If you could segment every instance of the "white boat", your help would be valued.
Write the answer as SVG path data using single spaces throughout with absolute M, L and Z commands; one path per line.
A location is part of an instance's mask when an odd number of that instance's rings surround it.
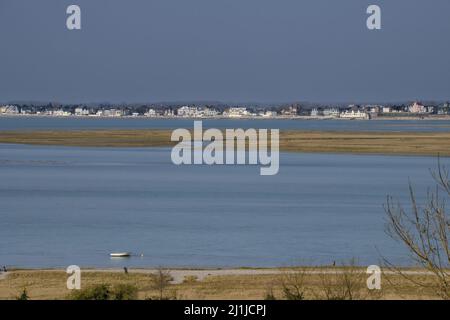
M 110 256 L 113 257 L 130 257 L 131 255 L 131 253 L 127 252 L 121 252 L 117 253 L 110 253 Z

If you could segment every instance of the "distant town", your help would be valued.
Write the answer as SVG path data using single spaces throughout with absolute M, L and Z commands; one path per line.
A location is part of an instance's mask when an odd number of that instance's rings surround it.
M 446 118 L 450 116 L 450 102 L 434 103 L 423 103 L 416 101 L 410 103 L 386 105 L 371 104 L 357 105 L 353 104 L 342 106 L 331 106 L 294 103 L 290 104 L 270 106 L 266 105 L 232 106 L 224 104 L 181 104 L 117 105 L 108 104 L 90 105 L 62 105 L 54 103 L 42 104 L 10 104 L 0 105 L 0 116 L 45 116 L 66 117 L 70 116 L 81 117 L 136 117 L 159 118 L 253 118 L 257 119 L 280 118 L 323 119 L 358 119 L 365 120 L 381 118 L 387 119 L 392 118 Z

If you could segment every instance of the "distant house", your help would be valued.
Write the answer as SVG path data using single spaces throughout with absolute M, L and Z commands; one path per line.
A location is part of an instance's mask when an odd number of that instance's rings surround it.
M 368 113 L 358 110 L 356 111 L 352 109 L 351 110 L 347 110 L 343 112 L 340 114 L 340 118 L 351 119 L 369 119 L 369 117 Z
M 88 116 L 90 113 L 88 109 L 83 107 L 79 107 L 75 108 L 75 115 L 78 116 Z
M 217 109 L 205 107 L 202 111 L 203 116 L 206 117 L 215 117 L 219 115 L 219 111 L 215 110 Z
M 171 109 L 166 109 L 164 112 L 164 116 L 169 117 L 173 117 L 174 115 L 174 111 Z
M 120 117 L 124 115 L 125 113 L 125 111 L 121 109 L 112 109 L 108 110 L 104 110 L 107 111 L 107 116 L 114 117 Z
M 277 116 L 277 112 L 275 111 L 271 111 L 267 110 L 262 116 L 266 118 L 270 118 L 275 117 Z
M 417 102 L 415 102 L 407 108 L 410 113 L 416 113 L 420 114 L 423 113 L 427 113 L 427 108 L 423 105 Z
M 58 110 L 49 111 L 48 113 L 49 115 L 58 116 L 68 116 L 72 115 L 71 112 L 63 110 L 64 109 L 56 109 Z
M 177 115 L 181 117 L 199 118 L 204 117 L 213 117 L 219 115 L 218 111 L 212 108 L 204 107 L 195 107 L 183 106 L 177 110 Z
M 125 111 L 120 109 L 105 109 L 103 110 L 98 110 L 96 114 L 97 116 L 110 117 L 122 117 L 125 113 Z
M 17 106 L 13 105 L 6 105 L 4 106 L 0 106 L 0 114 L 19 114 L 19 108 Z
M 281 115 L 286 116 L 294 116 L 298 114 L 298 108 L 295 106 L 290 106 L 286 108 L 283 108 L 281 111 Z
M 336 117 L 336 118 L 340 116 L 340 112 L 338 108 L 327 108 L 323 110 L 323 115 L 326 117 Z
M 380 111 L 380 106 L 375 106 L 371 105 L 373 106 L 367 106 L 367 111 L 370 113 L 379 113 Z
M 150 108 L 150 110 L 149 108 L 145 114 L 144 112 L 144 116 L 151 117 L 156 117 L 157 115 L 156 111 L 154 109 Z
M 224 116 L 226 116 L 232 118 L 237 118 L 247 116 L 251 115 L 250 114 L 245 107 L 232 107 L 230 108 L 224 112 Z
M 196 107 L 183 106 L 177 109 L 177 115 L 181 117 L 198 117 L 199 115 L 198 108 Z
M 390 113 L 392 112 L 392 108 L 391 107 L 383 106 L 382 109 L 382 113 Z
M 313 117 L 318 117 L 320 114 L 318 108 L 313 108 L 311 111 L 310 116 Z
M 444 115 L 449 114 L 450 110 L 450 106 L 449 103 L 445 103 L 443 104 L 438 107 L 437 114 L 442 115 Z

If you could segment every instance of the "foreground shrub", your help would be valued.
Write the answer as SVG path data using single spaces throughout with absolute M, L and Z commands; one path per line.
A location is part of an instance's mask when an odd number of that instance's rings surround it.
M 100 284 L 80 290 L 76 291 L 68 297 L 74 300 L 133 300 L 137 299 L 137 295 L 138 291 L 137 287 L 127 284 L 120 284 L 113 287 L 107 284 Z
M 173 279 L 169 271 L 161 268 L 158 268 L 157 272 L 153 275 L 153 289 L 159 292 L 159 296 L 158 299 L 161 300 L 171 300 L 171 298 L 166 295 L 165 292 L 166 288 L 169 287 L 170 283 Z M 149 299 L 155 300 L 155 298 L 151 298 Z
M 136 286 L 128 284 L 119 284 L 114 287 L 113 294 L 113 299 L 116 300 L 136 300 L 138 297 L 138 290 Z
M 19 296 L 16 297 L 16 300 L 23 300 L 21 301 L 29 300 L 29 296 L 28 295 L 27 290 L 25 287 L 22 292 L 21 292 Z
M 450 215 L 446 205 L 450 199 L 450 183 L 449 170 L 441 164 L 439 158 L 437 170 L 430 172 L 436 185 L 428 191 L 427 198 L 419 205 L 413 186 L 409 182 L 410 206 L 406 208 L 399 202 L 389 195 L 385 205 L 385 209 L 388 220 L 386 231 L 392 238 L 403 244 L 417 264 L 431 273 L 434 284 L 430 285 L 427 281 L 420 281 L 403 271 L 384 257 L 385 264 L 397 274 L 408 280 L 412 284 L 419 286 L 423 290 L 431 289 L 443 299 L 450 300 Z
M 284 272 L 279 281 L 268 288 L 264 297 L 265 300 L 274 300 L 278 299 L 289 300 L 304 300 L 308 299 L 327 300 L 355 300 L 380 299 L 382 295 L 382 291 L 378 290 L 369 290 L 367 287 L 367 278 L 366 269 L 357 266 L 353 258 L 348 264 L 344 263 L 341 267 L 311 269 L 305 268 L 297 268 Z

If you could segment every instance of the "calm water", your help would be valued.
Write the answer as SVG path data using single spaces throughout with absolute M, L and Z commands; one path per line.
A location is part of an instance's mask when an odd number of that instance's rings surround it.
M 219 119 L 215 120 L 203 120 L 203 124 L 205 128 L 211 127 L 218 128 L 267 128 L 311 130 L 344 131 L 414 131 L 435 132 L 450 131 L 450 120 L 385 120 L 361 121 L 317 120 L 262 119 L 258 120 L 241 119 L 241 120 Z M 193 128 L 193 120 L 187 119 L 156 119 L 134 118 L 80 118 L 72 117 L 66 118 L 44 117 L 0 117 L 0 131 L 5 130 L 71 130 L 94 129 L 138 129 L 153 128 L 158 129 Z
M 277 176 L 260 176 L 258 166 L 175 166 L 170 163 L 170 149 L 102 149 L 0 145 L 0 265 L 27 267 L 64 267 L 70 265 L 114 267 L 123 265 L 132 266 L 196 266 L 209 267 L 240 266 L 276 266 L 298 264 L 323 264 L 355 257 L 363 264 L 379 263 L 379 251 L 399 263 L 407 262 L 404 250 L 384 234 L 384 212 L 382 207 L 386 194 L 392 193 L 404 200 L 407 193 L 407 179 L 411 176 L 419 192 L 432 183 L 427 170 L 435 166 L 436 160 L 432 158 L 309 154 L 282 154 L 280 172 Z M 143 258 L 136 257 L 125 260 L 111 260 L 107 254 L 115 251 L 128 251 L 145 254 Z

